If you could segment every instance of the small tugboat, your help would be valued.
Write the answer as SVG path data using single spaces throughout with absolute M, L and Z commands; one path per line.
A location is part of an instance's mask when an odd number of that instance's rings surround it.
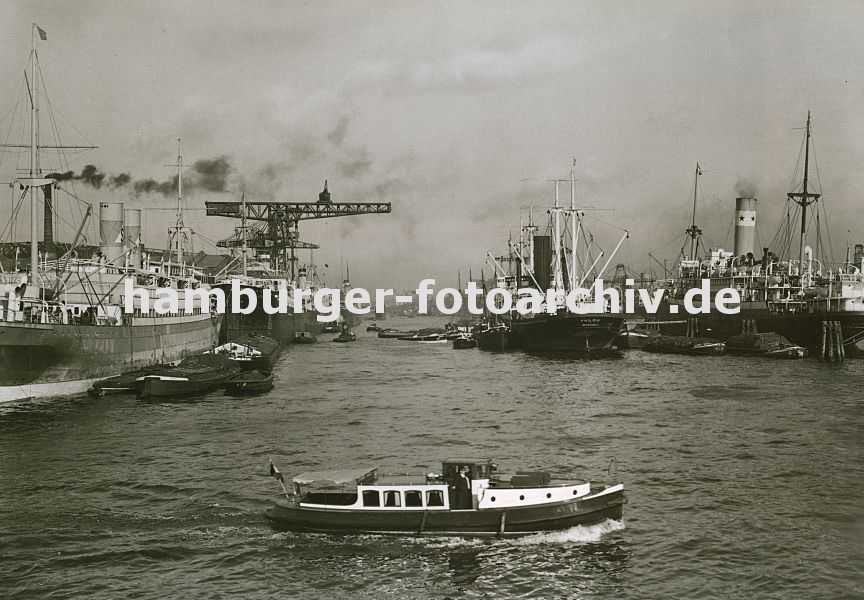
M 353 342 L 357 340 L 356 334 L 346 327 L 342 331 L 339 336 L 338 336 L 331 341 L 335 342 L 344 343 Z
M 377 468 L 348 469 L 305 473 L 293 477 L 288 488 L 282 473 L 270 462 L 270 472 L 281 484 L 285 497 L 278 499 L 266 513 L 273 527 L 281 530 L 328 532 L 358 532 L 382 534 L 481 536 L 511 536 L 598 523 L 608 519 L 621 520 L 626 501 L 623 484 L 617 483 L 595 490 L 588 481 L 553 481 L 547 472 L 521 472 L 508 478 L 496 476 L 496 467 L 490 459 L 450 458 L 442 463 L 442 473 L 415 477 L 400 475 L 379 475 Z
M 377 324 L 374 320 L 371 325 L 367 326 L 366 331 L 369 332 L 379 332 L 384 330 L 379 326 Z
M 268 372 L 272 370 L 282 351 L 281 343 L 265 335 L 255 332 L 251 332 L 242 335 L 227 343 L 214 348 L 213 353 L 224 355 L 245 370 L 258 370 Z
M 228 358 L 222 354 L 208 353 L 189 357 L 183 360 L 175 367 L 160 371 L 137 378 L 135 384 L 136 393 L 139 398 L 160 397 L 178 397 L 205 393 L 222 387 L 229 378 L 240 372 L 240 368 Z
M 808 354 L 806 349 L 792 343 L 784 337 L 775 333 L 744 333 L 731 337 L 726 343 L 726 353 L 749 356 L 761 356 L 774 358 L 797 359 L 803 358 Z
M 225 383 L 226 393 L 238 395 L 245 394 L 254 394 L 266 392 L 273 388 L 273 373 L 255 370 L 254 371 L 246 371 L 228 379 Z
M 711 338 L 694 338 L 682 336 L 664 335 L 647 336 L 643 341 L 641 349 L 647 352 L 692 355 L 705 355 L 720 354 L 724 352 L 725 344 L 718 340 Z
M 464 333 L 454 339 L 453 340 L 453 349 L 468 349 L 477 347 L 477 342 L 471 334 Z

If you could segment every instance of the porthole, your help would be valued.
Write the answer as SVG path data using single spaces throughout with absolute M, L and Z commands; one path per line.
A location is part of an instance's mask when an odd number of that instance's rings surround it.
M 575 488 L 572 493 L 574 494 L 572 495 L 577 495 L 578 492 Z
M 547 493 L 546 495 L 547 499 L 551 499 L 551 493 Z
M 493 502 L 497 499 L 493 496 L 490 498 L 491 502 Z
M 520 495 L 519 500 L 520 498 L 520 501 L 525 499 L 524 495 Z

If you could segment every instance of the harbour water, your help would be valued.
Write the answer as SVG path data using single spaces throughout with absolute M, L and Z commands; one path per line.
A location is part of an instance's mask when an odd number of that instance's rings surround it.
M 423 344 L 378 338 L 363 331 L 355 344 L 321 343 L 288 348 L 276 369 L 276 389 L 264 396 L 239 398 L 218 393 L 184 401 L 143 402 L 130 397 L 80 397 L 0 406 L 0 596 L 7 598 L 453 598 L 457 597 L 602 598 L 843 598 L 864 596 L 864 469 L 862 381 L 864 360 L 826 365 L 815 360 L 775 361 L 730 357 L 691 357 L 629 352 L 623 358 L 589 361 L 452 349 L 449 344 Z M 375 465 L 408 472 L 435 470 L 443 457 L 468 454 L 494 457 L 504 472 L 532 468 L 603 480 L 611 458 L 630 496 L 623 522 L 508 540 L 320 535 L 273 532 L 262 514 L 280 487 L 266 472 L 269 457 L 287 474 L 315 468 Z M 388 320 L 387 326 L 406 329 L 441 323 L 430 319 Z

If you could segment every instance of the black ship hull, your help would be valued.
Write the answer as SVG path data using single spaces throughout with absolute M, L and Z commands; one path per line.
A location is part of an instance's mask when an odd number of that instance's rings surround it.
M 624 317 L 620 315 L 606 314 L 578 315 L 564 312 L 552 315 L 544 314 L 524 319 L 514 319 L 510 325 L 516 346 L 523 350 L 534 352 L 576 353 L 581 354 L 602 353 L 610 349 L 624 326 Z
M 157 364 L 177 361 L 187 356 L 209 350 L 216 344 L 219 323 L 206 314 L 185 320 L 153 319 L 152 325 L 145 323 L 145 319 L 138 319 L 134 325 L 107 326 L 98 325 L 17 323 L 3 323 L 0 343 L 0 401 L 34 397 L 62 395 L 86 391 L 95 380 Z
M 312 310 L 297 314 L 293 313 L 290 306 L 288 313 L 267 314 L 263 308 L 263 289 L 255 288 L 257 299 L 256 308 L 252 313 L 245 315 L 234 311 L 231 302 L 231 290 L 230 286 L 221 285 L 226 297 L 226 312 L 220 336 L 220 342 L 232 340 L 249 333 L 257 333 L 265 335 L 285 345 L 294 343 L 298 333 L 305 333 L 314 341 L 321 330 L 321 324 L 317 321 L 318 314 Z
M 515 346 L 512 337 L 512 333 L 509 329 L 496 328 L 496 329 L 484 331 L 476 334 L 475 338 L 477 347 L 482 350 L 486 351 L 501 352 L 509 350 Z
M 852 312 L 792 313 L 783 313 L 771 311 L 766 308 L 743 307 L 737 315 L 726 315 L 716 312 L 689 317 L 697 329 L 696 334 L 726 340 L 747 330 L 748 326 L 755 326 L 755 330 L 760 333 L 776 333 L 784 337 L 794 344 L 801 346 L 818 355 L 822 343 L 823 323 L 835 321 L 840 323 L 844 344 L 844 348 L 847 356 L 864 356 L 864 314 Z M 683 335 L 687 325 L 679 323 L 667 326 L 661 325 L 660 329 L 663 333 Z

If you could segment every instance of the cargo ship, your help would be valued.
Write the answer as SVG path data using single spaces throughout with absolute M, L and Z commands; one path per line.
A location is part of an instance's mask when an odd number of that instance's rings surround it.
M 824 249 L 817 231 L 816 250 L 808 245 L 808 227 L 813 218 L 807 210 L 818 211 L 821 193 L 815 193 L 810 179 L 811 121 L 808 112 L 804 136 L 803 178 L 787 196 L 790 210 L 771 246 L 755 250 L 755 236 L 757 217 L 757 198 L 736 197 L 734 247 L 732 251 L 717 249 L 700 258 L 697 252 L 701 232 L 695 223 L 695 187 L 693 225 L 687 230 L 691 247 L 690 255 L 679 261 L 676 276 L 666 284 L 670 290 L 666 317 L 680 319 L 686 314 L 682 305 L 687 290 L 701 286 L 703 280 L 709 280 L 711 297 L 722 288 L 735 288 L 741 296 L 740 312 L 732 316 L 713 310 L 689 319 L 697 324 L 699 334 L 725 339 L 743 332 L 776 333 L 813 352 L 818 352 L 826 342 L 826 323 L 838 323 L 842 345 L 847 355 L 861 355 L 864 350 L 864 246 L 856 245 L 854 258 L 848 246 L 844 262 L 833 263 L 823 257 Z M 798 229 L 797 248 L 793 248 L 793 234 Z M 696 183 L 701 174 L 697 164 Z M 679 331 L 663 330 L 668 333 L 683 333 Z
M 0 276 L 0 401 L 71 394 L 85 391 L 94 380 L 160 363 L 177 361 L 188 355 L 210 349 L 217 341 L 219 318 L 211 313 L 209 296 L 194 292 L 208 290 L 204 274 L 183 262 L 181 242 L 190 231 L 183 225 L 182 210 L 172 231 L 177 247 L 176 259 L 152 261 L 141 240 L 141 210 L 125 209 L 122 203 L 100 203 L 100 248 L 89 258 L 78 257 L 79 249 L 85 255 L 82 232 L 93 211 L 89 204 L 72 244 L 55 244 L 53 237 L 53 212 L 57 193 L 65 191 L 53 177 L 43 174 L 39 151 L 83 148 L 57 145 L 42 145 L 39 138 L 39 100 L 51 108 L 38 84 L 40 80 L 36 43 L 45 34 L 34 25 L 28 82 L 30 144 L 8 144 L 2 149 L 29 153 L 29 168 L 17 173 L 12 188 L 19 204 L 30 203 L 30 240 L 17 245 L 29 253 L 29 261 L 16 259 Z M 139 298 L 134 299 L 134 313 L 125 313 L 124 279 L 133 278 L 136 287 L 158 298 L 158 289 L 171 288 L 178 294 L 179 311 L 158 315 L 153 306 L 144 306 Z M 44 203 L 43 240 L 39 241 L 39 205 Z M 178 156 L 178 209 L 182 197 L 181 160 Z M 58 248 L 64 249 L 60 255 L 51 253 Z M 187 312 L 186 295 L 191 296 Z M 11 221 L 7 230 L 14 231 Z
M 239 254 L 224 275 L 218 278 L 216 285 L 226 293 L 226 313 L 219 339 L 223 342 L 250 334 L 263 334 L 283 344 L 293 343 L 300 337 L 307 343 L 316 341 L 320 329 L 310 296 L 315 290 L 313 278 L 307 277 L 307 266 L 298 266 L 293 253 L 295 243 L 291 248 L 292 254 L 286 261 L 276 249 L 255 243 L 255 231 L 251 234 L 246 218 L 246 197 L 244 192 L 240 204 L 240 225 L 236 227 L 234 235 L 219 242 L 219 246 L 239 249 Z M 234 307 L 231 289 L 233 280 L 239 281 L 241 286 L 255 293 L 256 308 L 247 315 Z M 272 303 L 277 303 L 280 290 L 287 294 L 288 312 L 271 314 L 264 310 L 265 295 L 270 295 Z M 311 294 L 302 301 L 303 311 L 298 313 L 293 312 L 294 290 L 308 290 Z M 286 262 L 290 272 L 285 272 Z M 250 237 L 254 241 L 250 249 Z M 290 273 L 296 269 L 296 277 Z M 254 252 L 250 260 L 250 250 Z
M 222 336 L 224 340 L 249 331 L 263 333 L 283 343 L 313 343 L 323 328 L 310 296 L 321 286 L 312 256 L 308 265 L 300 264 L 295 250 L 315 250 L 320 246 L 299 240 L 298 221 L 305 219 L 316 219 L 365 214 L 390 213 L 390 203 L 333 202 L 325 180 L 323 191 L 319 193 L 317 202 L 295 202 L 247 201 L 245 193 L 239 202 L 206 201 L 207 215 L 239 219 L 240 223 L 232 236 L 218 242 L 217 246 L 239 251 L 232 268 L 225 271 L 218 283 L 226 292 L 230 291 L 231 279 L 239 279 L 241 284 L 255 291 L 257 303 L 256 309 L 246 315 L 234 313 L 230 305 Z M 310 291 L 308 296 L 304 294 L 303 311 L 269 314 L 263 309 L 262 299 L 269 292 L 275 294 L 281 288 L 287 288 L 290 297 L 289 307 L 293 307 L 293 289 Z M 361 320 L 343 310 L 339 322 L 347 321 L 349 327 L 356 327 Z M 343 283 L 343 290 L 350 285 L 346 279 Z M 254 222 L 253 226 L 246 225 L 250 220 Z
M 272 271 L 265 263 L 257 263 L 237 272 L 228 274 L 218 280 L 215 284 L 226 293 L 226 311 L 225 318 L 220 334 L 220 340 L 224 342 L 251 333 L 263 334 L 284 344 L 295 343 L 299 336 L 310 341 L 315 341 L 320 331 L 320 325 L 317 320 L 318 314 L 313 307 L 311 297 L 303 298 L 303 312 L 293 313 L 294 289 L 307 289 L 312 293 L 315 289 L 308 279 L 306 267 L 300 267 L 296 278 L 291 278 L 286 274 Z M 256 298 L 256 308 L 250 314 L 243 314 L 234 310 L 231 288 L 233 280 L 238 280 L 241 286 L 252 291 Z M 289 309 L 287 313 L 268 314 L 264 309 L 264 295 L 270 294 L 274 305 L 278 300 L 280 289 L 286 289 Z
M 548 299 L 547 291 L 554 293 L 558 300 L 554 307 L 545 301 L 541 312 L 523 316 L 512 310 L 509 322 L 511 346 L 530 352 L 541 353 L 605 354 L 614 349 L 613 344 L 624 327 L 624 314 L 611 312 L 609 304 L 595 308 L 593 312 L 582 314 L 571 311 L 564 302 L 565 297 L 581 288 L 589 290 L 589 295 L 577 298 L 578 306 L 586 306 L 593 301 L 594 287 L 629 234 L 626 230 L 603 266 L 595 270 L 604 253 L 600 252 L 593 256 L 592 249 L 586 239 L 591 239 L 584 222 L 584 210 L 575 206 L 575 176 L 571 170 L 570 183 L 570 207 L 561 206 L 556 179 L 554 206 L 549 208 L 550 221 L 547 235 L 538 235 L 538 229 L 533 223 L 533 210 L 527 227 L 520 227 L 520 239 L 518 245 L 510 242 L 510 256 L 508 262 L 515 265 L 515 273 L 509 272 L 490 253 L 489 258 L 496 273 L 498 287 L 510 289 L 514 299 L 520 298 L 519 289 L 533 287 Z

